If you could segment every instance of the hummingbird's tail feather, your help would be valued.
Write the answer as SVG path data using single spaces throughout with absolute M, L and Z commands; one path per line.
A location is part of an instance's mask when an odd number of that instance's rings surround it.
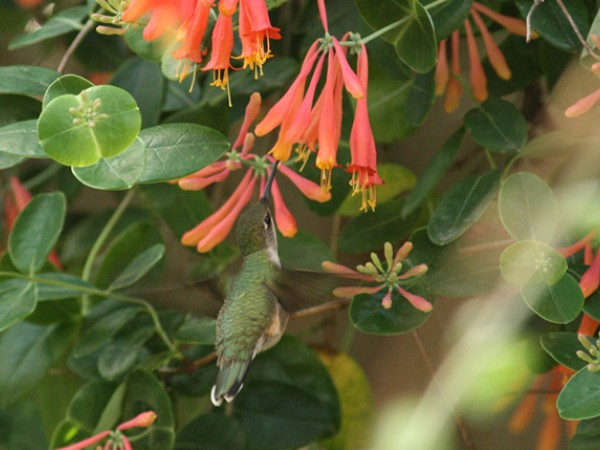
M 221 367 L 217 376 L 217 379 L 211 391 L 211 400 L 214 406 L 220 406 L 224 400 L 228 403 L 232 401 L 242 388 L 245 379 L 248 372 L 251 360 L 241 361 L 233 360 L 228 364 Z

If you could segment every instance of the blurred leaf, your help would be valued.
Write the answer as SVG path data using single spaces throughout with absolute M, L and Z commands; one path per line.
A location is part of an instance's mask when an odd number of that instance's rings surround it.
M 80 30 L 83 28 L 82 23 L 83 19 L 88 16 L 88 10 L 87 6 L 78 6 L 63 10 L 53 15 L 39 28 L 31 33 L 19 36 L 8 43 L 8 50 L 13 50 L 37 43 L 42 41 L 68 33 L 75 30 Z
M 98 360 L 98 368 L 100 375 L 108 381 L 112 381 L 117 379 L 135 367 L 138 361 L 145 342 L 154 334 L 154 329 L 151 325 L 145 326 L 136 324 L 136 327 L 128 327 L 120 332 L 116 339 L 109 343 L 102 351 Z
M 48 87 L 60 74 L 56 71 L 49 68 L 37 66 L 24 66 L 15 65 L 11 66 L 0 67 L 0 94 L 17 94 L 35 96 L 43 96 Z
M 453 31 L 461 27 L 464 21 L 468 18 L 473 1 L 471 0 L 450 0 L 440 5 L 428 10 L 434 25 L 436 36 L 438 41 L 448 38 Z M 426 7 L 435 0 L 422 0 L 422 5 Z
M 76 357 L 84 356 L 93 352 L 111 342 L 113 336 L 137 315 L 141 311 L 141 307 L 124 307 L 107 313 L 91 324 L 86 321 L 85 330 L 73 349 L 73 355 Z
M 70 94 L 77 95 L 83 90 L 87 89 L 94 86 L 90 81 L 80 76 L 72 74 L 64 75 L 58 78 L 49 86 L 44 95 L 43 102 L 43 106 L 44 108 L 54 99 L 62 95 Z
M 134 99 L 129 93 L 113 86 L 104 85 L 87 88 L 78 95 L 66 94 L 52 100 L 43 110 L 38 121 L 38 136 L 43 149 L 52 158 L 63 165 L 82 166 L 94 164 L 102 157 L 113 157 L 125 150 L 134 140 L 141 126 L 141 117 Z M 93 114 L 87 110 L 92 108 Z M 82 123 L 75 123 L 78 119 Z
M 405 217 L 417 209 L 427 198 L 431 193 L 439 181 L 451 165 L 456 157 L 461 145 L 465 130 L 461 127 L 445 142 L 428 164 L 422 175 L 418 178 L 414 187 L 409 193 L 402 208 L 402 216 Z
M 416 127 L 422 125 L 435 102 L 434 87 L 434 75 L 435 71 L 433 70 L 424 74 L 417 74 L 415 77 L 408 93 L 405 104 L 404 111 L 409 125 Z
M 26 159 L 24 158 L 26 157 L 21 157 L 5 153 L 0 152 L 0 169 L 4 169 L 16 166 Z
M 208 105 L 201 103 L 195 103 L 193 106 L 184 108 L 171 114 L 163 120 L 163 124 L 167 124 L 190 123 L 204 126 L 215 130 L 226 135 L 228 132 L 231 114 L 227 103 L 218 103 L 214 105 Z M 214 89 L 214 87 L 207 87 L 210 89 Z M 240 106 L 236 104 L 235 106 Z
M 547 0 L 542 7 L 537 8 L 531 19 L 532 29 L 540 35 L 544 39 L 559 49 L 573 53 L 580 49 L 581 45 L 570 24 L 555 0 Z M 586 2 L 582 0 L 572 0 L 568 2 L 568 10 L 570 15 L 577 27 L 583 35 L 587 34 L 590 23 Z M 525 18 L 531 6 L 531 2 L 524 0 L 516 0 L 515 2 L 523 17 Z
M 159 121 L 165 86 L 165 81 L 160 70 L 160 66 L 157 63 L 148 61 L 141 58 L 134 58 L 126 61 L 114 74 L 111 80 L 111 84 L 125 90 L 131 94 L 139 108 L 142 119 L 142 128 L 146 128 L 157 125 Z
M 111 243 L 97 271 L 95 281 L 96 286 L 105 289 L 114 283 L 134 260 L 139 255 L 156 244 L 161 244 L 162 240 L 159 231 L 152 224 L 145 222 L 139 222 L 132 225 L 119 234 Z
M 185 343 L 200 345 L 214 345 L 215 341 L 215 319 L 207 317 L 202 317 L 186 316 L 186 317 L 183 323 L 173 336 L 177 341 Z
M 527 124 L 524 118 L 517 108 L 512 103 L 496 98 L 491 98 L 477 107 L 469 111 L 464 118 L 464 125 L 475 141 L 488 150 L 501 153 L 513 153 L 517 152 L 525 145 L 527 138 Z
M 154 183 L 182 177 L 193 173 L 210 164 L 223 155 L 229 148 L 229 143 L 222 134 L 209 128 L 191 124 L 167 124 L 143 130 L 138 135 L 147 148 L 147 157 L 145 169 L 139 180 L 140 183 Z
M 534 284 L 528 284 L 522 287 L 521 294 L 526 303 L 530 308 L 535 313 L 546 320 L 553 323 L 568 323 L 576 319 L 583 309 L 584 297 L 582 292 L 577 282 L 569 274 L 565 274 L 560 280 L 551 285 L 541 282 Z
M 400 194 L 409 190 L 416 184 L 416 177 L 414 173 L 404 166 L 398 164 L 388 163 L 378 164 L 377 169 L 381 179 L 383 180 L 384 184 L 375 187 L 378 206 L 388 202 Z M 338 210 L 339 214 L 347 216 L 357 216 L 361 214 L 360 210 L 362 199 L 361 195 L 353 195 L 350 193 L 346 198 Z
M 36 285 L 29 281 L 22 279 L 8 279 L 0 282 L 0 331 L 9 327 L 22 320 L 34 311 L 37 301 Z
M 497 170 L 479 175 L 470 176 L 457 183 L 448 191 L 434 211 L 428 225 L 428 234 L 433 243 L 440 245 L 446 245 L 459 237 L 475 223 L 477 222 L 496 193 L 500 176 Z
M 355 327 L 364 333 L 382 335 L 393 335 L 406 333 L 422 325 L 429 317 L 431 313 L 425 313 L 416 309 L 396 290 L 392 290 L 392 305 L 390 309 L 385 309 L 381 304 L 386 291 L 382 290 L 373 295 L 363 294 L 353 297 L 349 312 L 350 318 Z M 435 298 L 430 295 L 422 282 L 405 288 L 410 292 L 423 297 L 431 303 L 435 303 Z
M 23 322 L 6 331 L 0 338 L 0 405 L 5 406 L 14 402 L 37 384 L 52 366 L 64 353 L 68 347 L 74 334 L 75 328 L 72 324 L 56 324 L 48 326 L 33 325 Z
M 331 354 L 322 350 L 319 354 L 321 361 L 327 368 L 339 394 L 341 403 L 342 423 L 339 433 L 334 437 L 322 442 L 323 447 L 328 450 L 349 450 L 366 448 L 369 439 L 374 406 L 369 382 L 361 367 L 348 355 L 344 353 Z
M 135 185 L 144 171 L 146 162 L 147 149 L 138 136 L 124 151 L 115 156 L 108 158 L 100 158 L 94 165 L 82 167 L 72 167 L 72 174 L 83 184 L 93 188 L 107 190 L 120 190 L 129 189 Z
M 386 241 L 393 242 L 404 238 L 408 236 L 416 222 L 417 218 L 414 214 L 406 218 L 402 217 L 402 200 L 395 200 L 379 206 L 375 212 L 368 212 L 361 215 L 346 224 L 342 229 L 340 234 L 339 245 L 341 250 L 348 253 L 360 253 L 371 250 L 381 248 Z
M 428 72 L 435 64 L 437 60 L 437 45 L 434 27 L 432 20 L 425 8 L 416 0 L 395 0 L 391 2 L 381 2 L 374 4 L 366 0 L 355 0 L 363 18 L 375 29 L 380 29 L 396 21 L 403 20 L 400 25 L 382 36 L 386 40 L 394 44 L 398 57 L 414 70 L 420 73 Z
M 242 426 L 239 421 L 232 417 L 214 413 L 200 415 L 185 425 L 177 435 L 177 439 L 175 445 L 175 450 L 213 450 L 230 449 L 243 450 L 248 449 L 248 437 L 246 431 Z
M 37 135 L 37 120 L 33 119 L 14 123 L 0 128 L 0 152 L 5 153 L 7 157 L 15 156 L 31 158 L 47 158 L 48 156 L 41 148 Z
M 30 401 L 23 401 L 6 409 L 0 409 L 0 437 L 0 447 L 9 450 L 13 449 L 17 450 L 38 450 L 42 448 L 48 448 L 48 444 L 42 424 L 42 419 L 38 405 Z
M 501 221 L 507 231 L 514 240 L 523 240 L 532 239 L 544 242 L 551 242 L 558 223 L 558 205 L 552 189 L 538 176 L 530 172 L 521 172 L 510 175 L 502 184 L 499 196 L 499 209 Z
M 133 259 L 131 261 L 111 284 L 108 288 L 108 290 L 117 290 L 131 285 L 138 281 L 163 257 L 165 249 L 164 244 L 156 244 L 144 250 Z
M 36 119 L 39 115 L 41 111 L 41 104 L 37 99 L 27 96 L 8 94 L 0 94 L 0 127 L 14 123 L 25 121 L 31 119 Z
M 513 285 L 520 286 L 537 283 L 542 281 L 548 284 L 553 284 L 559 281 L 563 276 L 567 269 L 567 262 L 558 252 L 551 247 L 541 242 L 532 240 L 515 242 L 504 250 L 500 258 L 501 271 L 504 278 Z
M 160 62 L 166 50 L 166 47 L 161 39 L 157 39 L 152 41 L 147 41 L 143 36 L 144 28 L 140 26 L 141 27 L 129 27 L 124 35 L 125 40 L 130 49 L 140 57 L 153 62 Z
M 340 406 L 335 387 L 326 370 L 310 348 L 295 338 L 284 336 L 279 344 L 256 358 L 250 371 L 244 388 L 236 398 L 233 417 L 239 420 L 247 431 L 251 448 L 281 448 L 300 447 L 320 438 L 333 435 L 340 427 Z
M 283 266 L 288 268 L 312 270 L 318 272 L 322 271 L 321 263 L 326 260 L 332 261 L 336 259 L 328 246 L 321 240 L 312 234 L 299 230 L 297 234 L 292 238 L 278 237 L 278 251 Z
M 51 272 L 47 273 L 42 273 L 36 276 L 39 281 L 36 283 L 37 287 L 37 293 L 38 301 L 51 301 L 77 297 L 83 295 L 82 292 L 77 289 L 55 284 L 44 283 L 42 280 L 48 280 L 53 283 L 65 283 L 80 286 L 89 289 L 93 287 L 90 284 L 86 282 L 79 277 L 66 273 L 56 272 Z
M 556 405 L 560 416 L 564 419 L 569 420 L 577 420 L 588 419 L 600 416 L 600 372 L 593 372 L 584 367 L 570 378 L 561 391 L 558 397 Z
M 66 207 L 66 200 L 62 192 L 37 194 L 19 214 L 10 233 L 8 244 L 8 249 L 12 262 L 19 271 L 23 273 L 32 274 L 40 270 L 44 264 L 48 255 L 55 244 L 61 232 L 64 222 Z
M 96 32 L 92 32 L 87 34 L 83 40 L 76 48 L 75 55 L 79 63 L 83 65 L 88 72 L 113 72 L 131 56 L 122 36 L 109 36 L 100 34 Z M 76 36 L 72 33 L 73 38 Z
M 184 108 L 192 107 L 198 103 L 200 98 L 200 91 L 199 84 L 195 83 L 192 89 L 192 92 L 189 92 L 189 87 L 184 84 L 186 83 L 179 83 L 179 81 L 168 80 L 166 84 L 165 98 L 162 107 L 163 111 L 168 112 L 178 111 Z
M 600 419 L 596 418 L 597 419 L 583 420 L 578 422 L 575 435 L 571 439 L 569 443 L 569 450 L 594 450 L 597 446 L 600 439 Z
M 549 332 L 540 336 L 540 343 L 544 350 L 558 363 L 572 370 L 577 371 L 586 366 L 586 362 L 576 356 L 576 352 L 580 350 L 584 350 L 577 337 L 577 333 L 567 332 Z

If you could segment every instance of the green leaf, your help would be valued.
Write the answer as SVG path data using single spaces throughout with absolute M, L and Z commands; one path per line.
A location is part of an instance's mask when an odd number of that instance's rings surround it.
M 537 8 L 532 16 L 531 21 L 533 30 L 555 47 L 573 53 L 580 49 L 581 45 L 576 35 L 564 14 L 555 0 L 546 0 L 542 6 Z M 580 32 L 586 36 L 590 23 L 586 2 L 582 0 L 573 0 L 568 2 L 567 6 L 569 13 Z M 515 2 L 523 17 L 526 17 L 532 2 L 525 0 L 516 0 Z
M 0 152 L 0 169 L 4 169 L 16 166 L 26 159 L 25 158 L 5 153 Z
M 309 270 L 320 272 L 322 271 L 321 263 L 326 260 L 331 261 L 335 260 L 335 257 L 327 245 L 319 238 L 305 231 L 299 230 L 297 234 L 292 238 L 278 237 L 278 250 L 280 258 L 284 267 Z
M 63 165 L 82 166 L 94 164 L 102 157 L 110 157 L 119 154 L 131 144 L 139 132 L 141 124 L 141 116 L 135 101 L 131 95 L 122 89 L 112 86 L 104 85 L 87 88 L 78 95 L 66 94 L 53 99 L 43 110 L 38 121 L 38 136 L 43 149 L 52 158 Z
M 499 174 L 496 170 L 480 175 L 475 175 L 464 179 L 456 184 L 448 191 L 432 214 L 428 227 L 428 233 L 432 242 L 439 245 L 446 245 L 459 237 L 475 223 L 485 211 L 489 203 L 496 194 L 499 180 Z
M 559 281 L 564 275 L 567 269 L 567 263 L 564 257 L 551 247 L 539 241 L 528 240 L 526 241 L 520 241 L 512 244 L 503 251 L 500 260 L 500 264 L 502 275 L 509 283 L 520 286 L 537 283 L 542 281 L 548 284 L 553 284 Z
M 401 24 L 383 35 L 384 39 L 394 44 L 398 57 L 411 68 L 420 73 L 428 72 L 437 62 L 437 44 L 433 22 L 425 8 L 416 0 L 395 0 L 391 2 L 383 2 L 373 3 L 367 0 L 357 0 L 357 5 L 363 18 L 375 29 L 380 29 L 394 22 L 401 20 Z
M 571 439 L 569 443 L 569 450 L 593 450 L 597 448 L 600 437 L 600 418 L 580 421 L 576 430 L 576 434 Z
M 5 329 L 18 322 L 33 312 L 36 306 L 37 301 L 36 284 L 22 279 L 9 279 L 4 281 L 0 282 L 0 331 Z
M 414 211 L 426 200 L 442 177 L 449 168 L 456 157 L 461 145 L 465 130 L 461 127 L 446 141 L 429 163 L 423 173 L 418 179 L 413 189 L 409 192 L 402 209 L 402 215 L 405 217 Z
M 77 95 L 84 90 L 95 86 L 90 81 L 80 76 L 72 74 L 64 75 L 55 80 L 48 88 L 45 93 L 43 100 L 43 109 L 54 99 L 62 95 L 70 94 Z
M 593 372 L 584 367 L 570 378 L 559 394 L 556 405 L 560 416 L 564 419 L 569 420 L 579 420 L 588 419 L 600 416 L 600 372 Z
M 352 323 L 363 333 L 382 335 L 393 335 L 406 333 L 422 325 L 429 317 L 431 313 L 425 313 L 416 309 L 396 290 L 392 290 L 392 305 L 390 309 L 385 309 L 381 303 L 386 292 L 383 290 L 373 295 L 363 294 L 353 297 L 349 312 Z M 427 291 L 423 283 L 419 283 L 406 288 L 410 292 L 425 298 L 432 303 L 436 302 Z
M 513 153 L 517 152 L 525 145 L 527 138 L 527 124 L 523 116 L 520 112 L 512 103 L 496 98 L 490 98 L 490 99 L 471 110 L 464 116 L 464 125 L 475 141 L 490 151 L 502 153 Z
M 74 285 L 89 289 L 93 288 L 91 285 L 80 278 L 67 273 L 55 272 L 49 273 L 42 273 L 36 276 L 37 291 L 38 301 L 60 300 L 63 299 L 78 297 L 82 295 L 81 291 L 75 288 L 53 284 L 50 283 L 62 283 Z M 49 283 L 44 283 L 44 280 L 48 280 Z
M 558 323 L 568 323 L 576 319 L 583 309 L 584 297 L 582 292 L 574 278 L 566 273 L 559 281 L 551 285 L 549 285 L 544 282 L 523 286 L 521 290 L 521 294 L 526 303 L 532 311 L 549 322 Z
M 82 20 L 88 16 L 88 6 L 77 6 L 59 12 L 53 15 L 39 28 L 31 33 L 19 36 L 8 43 L 8 50 L 13 50 L 37 43 L 55 37 L 60 36 L 75 30 L 82 30 Z
M 348 253 L 360 253 L 371 250 L 381 248 L 386 241 L 397 241 L 407 237 L 410 234 L 417 218 L 414 214 L 406 218 L 402 218 L 402 200 L 394 200 L 378 207 L 375 212 L 369 212 L 362 214 L 345 225 L 341 230 L 339 244 L 341 250 Z
M 41 111 L 41 102 L 35 98 L 20 95 L 10 94 L 0 94 L 0 127 L 14 123 L 37 118 Z
M 75 345 L 73 351 L 73 356 L 77 358 L 87 355 L 95 351 L 104 346 L 111 341 L 114 335 L 118 332 L 138 314 L 142 311 L 140 307 L 124 307 L 104 314 L 95 321 L 91 323 L 86 320 L 84 331 L 81 337 Z
M 139 108 L 142 118 L 142 128 L 147 128 L 158 124 L 161 111 L 161 106 L 163 99 L 165 80 L 157 63 L 147 61 L 140 58 L 134 58 L 126 61 L 115 73 L 111 81 L 111 84 L 125 90 L 131 94 Z
M 2 156 L 13 157 L 11 156 L 31 158 L 47 158 L 48 156 L 42 149 L 39 142 L 37 132 L 37 120 L 33 119 L 14 123 L 0 128 L 0 152 L 7 154 Z
M 100 158 L 94 165 L 82 167 L 72 167 L 72 173 L 80 182 L 92 188 L 106 190 L 122 190 L 129 189 L 137 183 L 141 176 L 145 168 L 147 149 L 138 136 L 127 149 L 115 156 L 110 158 Z
M 285 335 L 279 344 L 256 358 L 248 375 L 244 388 L 236 398 L 233 416 L 243 424 L 249 436 L 251 448 L 296 448 L 306 445 L 316 439 L 332 435 L 338 430 L 340 423 L 340 406 L 335 387 L 325 368 L 311 350 L 299 340 Z
M 134 258 L 119 275 L 115 281 L 109 286 L 108 290 L 117 290 L 131 285 L 138 281 L 163 257 L 165 249 L 164 244 L 156 244 L 148 248 Z
M 154 328 L 150 325 L 145 326 L 138 326 L 132 329 L 127 329 L 125 333 L 119 333 L 118 337 L 107 345 L 102 351 L 98 360 L 98 371 L 103 378 L 109 381 L 115 380 L 132 369 L 137 363 L 145 342 L 154 334 Z
M 431 70 L 430 72 L 423 74 L 417 74 L 414 79 L 407 96 L 404 111 L 406 117 L 409 125 L 417 127 L 422 125 L 435 102 L 435 97 L 434 93 L 435 89 L 434 77 L 435 71 Z
M 183 323 L 174 335 L 175 339 L 180 342 L 199 345 L 214 345 L 215 341 L 215 319 L 207 317 L 202 317 L 186 316 L 186 317 Z
M 145 168 L 139 180 L 140 183 L 154 183 L 182 177 L 195 172 L 207 166 L 222 156 L 229 148 L 229 142 L 221 133 L 203 126 L 191 124 L 166 124 L 143 130 L 138 135 L 147 148 L 147 156 Z
M 385 184 L 375 187 L 378 206 L 390 201 L 398 195 L 411 189 L 416 184 L 416 177 L 414 173 L 407 168 L 399 164 L 388 163 L 384 163 L 377 166 L 378 173 Z M 347 216 L 357 216 L 361 214 L 360 209 L 362 200 L 361 195 L 353 195 L 350 193 L 346 198 L 338 210 L 339 214 Z
M 499 197 L 499 209 L 501 221 L 509 235 L 515 240 L 523 240 L 532 239 L 544 242 L 551 242 L 558 223 L 558 205 L 552 189 L 538 176 L 530 172 L 520 172 L 512 175 L 505 180 L 501 187 Z
M 37 66 L 25 66 L 14 65 L 10 66 L 0 67 L 0 94 L 15 94 L 35 96 L 43 96 L 48 86 L 60 75 L 57 71 L 45 67 Z
M 247 433 L 239 421 L 234 418 L 219 414 L 204 414 L 197 417 L 188 423 L 178 432 L 174 450 L 208 450 L 231 449 L 243 450 L 248 449 L 248 438 Z
M 577 371 L 586 366 L 586 362 L 576 356 L 576 352 L 580 350 L 584 350 L 577 337 L 577 333 L 567 332 L 549 332 L 540 336 L 540 343 L 544 350 L 558 363 L 572 370 Z
M 438 41 L 448 38 L 454 30 L 460 28 L 468 17 L 472 6 L 473 0 L 449 0 L 431 9 L 427 9 L 430 14 L 434 25 L 436 36 Z M 435 0 L 423 0 L 421 3 L 426 7 Z
M 166 50 L 164 43 L 159 39 L 151 41 L 147 41 L 143 36 L 144 27 L 129 27 L 124 35 L 124 39 L 131 50 L 139 56 L 149 61 L 155 62 L 159 62 L 161 61 Z
M 37 384 L 57 360 L 61 357 L 68 347 L 74 334 L 75 328 L 72 324 L 57 324 L 46 326 L 32 325 L 24 322 L 15 326 L 0 336 L 0 384 L 0 405 L 5 406 L 16 401 Z
M 102 288 L 106 288 L 112 285 L 130 265 L 134 264 L 137 257 L 147 250 L 157 244 L 162 244 L 160 234 L 156 227 L 149 223 L 145 222 L 139 222 L 130 226 L 117 236 L 111 244 L 104 257 L 97 272 L 95 284 Z
M 40 270 L 44 264 L 48 255 L 58 239 L 63 226 L 66 207 L 66 199 L 62 193 L 44 193 L 34 197 L 21 212 L 16 220 L 8 240 L 8 251 L 14 265 L 20 272 L 32 274 Z

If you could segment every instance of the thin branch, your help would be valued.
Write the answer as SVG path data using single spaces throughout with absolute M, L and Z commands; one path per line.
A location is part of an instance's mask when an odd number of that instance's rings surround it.
M 68 61 L 79 45 L 88 33 L 94 28 L 95 22 L 90 17 L 88 20 L 71 43 L 67 49 L 60 62 L 57 68 L 57 71 L 62 74 Z
M 445 394 L 441 384 L 438 379 L 432 362 L 416 330 L 411 332 L 412 335 L 416 343 L 418 349 L 421 355 L 424 360 L 433 382 L 437 387 L 441 395 L 449 408 L 463 440 L 467 448 L 471 450 L 477 450 L 477 448 L 471 440 L 464 424 Z
M 526 19 L 526 42 L 528 43 L 531 41 L 533 33 L 532 31 L 531 22 L 532 17 L 533 13 L 538 6 L 545 1 L 543 0 L 534 0 L 534 2 L 530 8 L 527 14 Z
M 600 59 L 600 55 L 598 55 L 593 47 L 588 44 L 588 43 L 581 33 L 573 18 L 567 9 L 565 5 L 562 0 L 556 0 L 557 3 L 570 25 L 583 47 L 588 51 L 590 55 L 596 59 Z
M 324 304 L 301 310 L 290 315 L 290 320 L 293 320 L 310 316 L 319 314 L 323 312 L 338 309 L 345 307 L 350 303 L 350 299 L 340 299 L 340 300 L 329 302 Z

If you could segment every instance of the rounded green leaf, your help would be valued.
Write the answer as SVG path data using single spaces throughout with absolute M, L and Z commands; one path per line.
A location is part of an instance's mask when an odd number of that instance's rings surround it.
M 147 150 L 144 144 L 138 136 L 128 148 L 121 153 L 111 158 L 102 158 L 94 165 L 82 167 L 72 167 L 72 173 L 80 182 L 92 188 L 106 190 L 120 190 L 129 189 L 136 184 L 144 170 Z
M 506 230 L 514 240 L 534 239 L 539 241 L 548 242 L 552 240 L 558 221 L 558 205 L 552 189 L 538 176 L 529 172 L 520 172 L 512 175 L 505 180 L 501 187 L 499 198 L 499 210 L 501 220 Z
M 541 317 L 550 322 L 557 323 L 568 323 L 576 319 L 583 309 L 584 297 L 582 292 L 574 278 L 566 273 L 559 281 L 551 285 L 541 282 L 534 284 L 529 284 L 522 287 L 521 294 L 525 302 L 531 310 Z
M 564 332 L 551 332 L 543 334 L 540 338 L 540 343 L 544 350 L 558 363 L 575 371 L 577 371 L 586 366 L 586 362 L 576 356 L 576 352 L 584 349 L 579 341 L 576 333 L 570 332 Z
M 134 328 L 131 323 L 115 340 L 111 342 L 102 350 L 97 362 L 98 371 L 103 378 L 109 381 L 115 380 L 128 372 L 135 367 L 138 361 L 145 342 L 154 334 L 154 329 L 151 324 L 141 325 L 136 324 Z
M 37 132 L 37 120 L 33 119 L 14 123 L 0 128 L 0 152 L 6 153 L 8 157 L 14 156 L 16 157 L 39 158 L 47 158 L 48 156 L 42 149 L 39 142 Z
M 23 66 L 13 65 L 11 66 L 0 67 L 0 94 L 15 94 L 37 96 L 43 96 L 48 86 L 60 75 L 56 70 L 39 66 Z
M 155 265 L 164 255 L 165 247 L 163 244 L 155 244 L 136 256 L 124 269 L 111 284 L 107 290 L 115 290 L 124 288 L 133 284 L 139 280 L 151 270 Z
M 502 275 L 510 283 L 519 286 L 536 283 L 543 281 L 547 284 L 553 284 L 559 281 L 563 276 L 567 269 L 567 263 L 564 257 L 552 248 L 545 244 L 538 241 L 529 240 L 527 241 L 522 241 L 512 244 L 504 250 L 500 258 L 500 267 Z
M 141 116 L 135 101 L 131 95 L 122 89 L 107 85 L 88 88 L 76 96 L 70 94 L 62 95 L 49 102 L 42 112 L 38 121 L 38 136 L 43 149 L 52 158 L 63 165 L 82 166 L 94 164 L 102 157 L 114 156 L 125 150 L 133 141 L 141 128 Z
M 64 75 L 55 80 L 48 88 L 43 99 L 43 109 L 54 99 L 62 95 L 70 94 L 75 95 L 79 94 L 82 91 L 94 86 L 94 84 L 80 76 L 72 74 Z
M 560 416 L 564 419 L 569 420 L 579 420 L 588 419 L 600 416 L 600 372 L 593 372 L 584 367 L 570 378 L 559 394 L 556 405 Z
M 248 448 L 248 439 L 247 432 L 237 419 L 220 414 L 202 414 L 188 423 L 178 432 L 174 450 L 194 450 L 217 449 L 221 448 L 226 449 L 231 449 L 244 450 Z
M 422 0 L 421 2 L 430 14 L 434 25 L 437 39 L 440 41 L 449 37 L 452 32 L 462 26 L 464 21 L 469 15 L 473 1 L 471 0 L 449 0 L 431 9 L 428 8 L 429 3 L 440 3 L 434 0 Z
M 37 303 L 37 297 L 36 286 L 34 283 L 21 279 L 10 279 L 0 282 L 0 332 L 25 318 L 34 311 Z
M 352 323 L 362 332 L 371 334 L 392 335 L 406 333 L 420 326 L 429 318 L 430 314 L 422 312 L 414 308 L 397 290 L 392 290 L 392 305 L 390 309 L 385 309 L 381 304 L 386 291 L 381 291 L 373 295 L 363 294 L 353 297 L 349 312 Z M 436 302 L 427 291 L 423 284 L 418 284 L 406 289 L 412 293 L 422 296 L 432 303 Z
M 202 317 L 186 316 L 184 321 L 174 334 L 174 337 L 177 341 L 192 344 L 213 346 L 215 342 L 215 319 L 208 317 Z
M 140 183 L 155 183 L 185 176 L 195 172 L 217 160 L 229 149 L 229 143 L 225 137 L 217 131 L 210 128 L 194 124 L 187 124 L 182 123 L 161 125 L 140 131 L 139 137 L 147 148 L 146 164 L 143 172 L 138 181 Z
M 63 193 L 47 193 L 35 196 L 20 213 L 16 220 L 8 241 L 8 249 L 11 260 L 19 272 L 32 274 L 40 270 L 44 264 L 62 229 L 66 210 L 66 201 Z
M 375 29 L 380 29 L 397 21 L 401 23 L 382 37 L 394 45 L 398 56 L 401 60 L 414 70 L 420 73 L 428 72 L 437 62 L 437 44 L 433 22 L 426 9 L 416 0 L 396 0 L 392 2 L 373 2 L 366 0 L 357 0 L 357 5 L 363 18 Z
M 469 111 L 464 118 L 464 123 L 466 128 L 476 142 L 491 151 L 503 153 L 514 153 L 520 150 L 526 142 L 527 138 L 527 124 L 523 116 L 519 111 L 512 103 L 496 98 L 491 98 L 477 107 Z
M 428 227 L 428 233 L 432 242 L 439 245 L 446 245 L 459 237 L 479 219 L 496 193 L 499 180 L 499 175 L 497 170 L 480 175 L 475 175 L 467 178 L 454 185 L 446 194 L 432 214 Z
M 147 41 L 143 36 L 144 27 L 129 27 L 124 36 L 126 42 L 132 51 L 136 53 L 139 56 L 147 60 L 155 62 L 159 62 L 161 61 L 166 50 L 166 46 L 163 40 L 157 39 L 159 40 Z

